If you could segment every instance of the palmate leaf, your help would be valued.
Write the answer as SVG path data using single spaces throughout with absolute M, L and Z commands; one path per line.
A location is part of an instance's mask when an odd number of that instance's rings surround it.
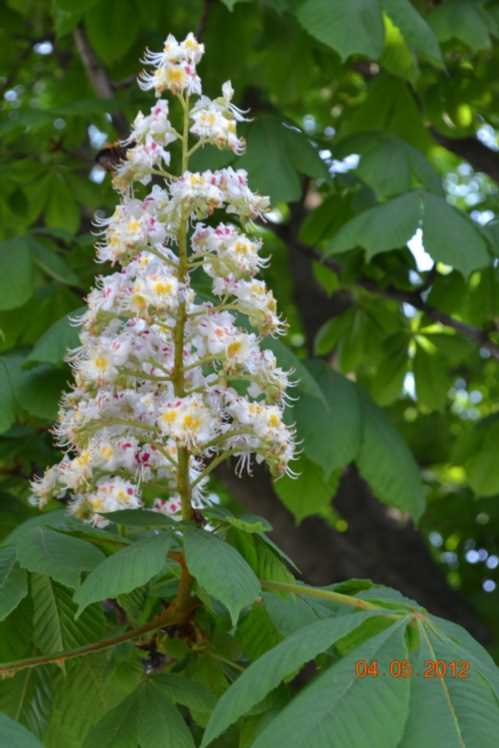
M 0 241 L 0 310 L 6 310 L 20 307 L 30 298 L 33 292 L 33 266 L 31 254 L 27 240 L 22 238 Z
M 356 676 L 355 663 L 360 658 L 377 661 L 381 673 L 387 673 L 391 661 L 408 656 L 404 638 L 405 618 L 368 640 L 334 664 L 298 694 L 260 734 L 254 744 L 254 748 L 273 748 L 278 745 L 285 745 L 291 748 L 298 748 L 306 744 L 313 735 L 313 748 L 341 748 L 368 745 L 372 748 L 396 748 L 404 729 L 409 699 L 409 684 L 407 680 L 391 678 L 387 676 L 369 679 L 360 679 Z M 335 621 L 345 621 L 343 617 Z
M 90 732 L 84 744 L 84 748 L 135 748 L 158 748 L 194 748 L 194 741 L 180 713 L 165 694 L 160 685 L 150 678 L 145 681 L 122 702 L 107 714 Z
M 45 575 L 33 574 L 31 580 L 31 588 L 34 611 L 33 621 L 34 631 L 34 641 L 38 649 L 45 654 L 51 654 L 60 652 L 66 649 L 72 649 L 103 638 L 106 628 L 105 618 L 102 609 L 96 606 L 86 610 L 76 623 L 75 616 L 77 608 L 69 591 Z
M 22 535 L 16 546 L 17 558 L 20 566 L 30 571 L 42 573 L 67 586 L 75 588 L 79 586 L 82 572 L 91 570 L 106 558 L 102 552 L 90 543 L 52 530 L 44 527 L 35 527 L 27 533 Z
M 342 253 L 361 246 L 366 249 L 368 261 L 377 254 L 404 247 L 415 232 L 422 219 L 423 241 L 424 247 L 434 260 L 443 262 L 452 266 L 464 275 L 468 275 L 473 270 L 484 267 L 490 263 L 485 240 L 480 231 L 464 214 L 447 204 L 444 198 L 424 191 L 415 190 L 398 196 L 361 213 L 346 223 L 326 245 L 327 254 L 335 254 Z
M 299 6 L 297 13 L 298 20 L 309 33 L 320 41 L 336 50 L 343 60 L 353 54 L 363 54 L 371 58 L 377 59 L 383 50 L 384 36 L 384 31 L 380 6 L 378 0 L 351 0 L 347 3 L 324 0 L 307 0 Z
M 499 733 L 499 702 L 487 677 L 498 679 L 497 667 L 492 671 L 486 663 L 469 652 L 466 647 L 458 646 L 442 632 L 418 622 L 420 645 L 416 653 L 411 654 L 411 661 L 415 672 L 410 682 L 410 703 L 408 720 L 399 748 L 440 748 L 444 745 L 454 745 L 463 748 L 475 746 L 490 748 L 497 746 L 497 737 Z M 423 678 L 428 662 L 435 663 L 439 661 L 447 665 L 451 662 L 470 663 L 470 668 L 466 678 L 453 677 L 449 674 L 443 677 Z
M 397 27 L 399 27 L 403 35 L 412 49 L 432 62 L 440 67 L 443 63 L 442 56 L 437 39 L 433 31 L 409 0 L 381 0 L 382 5 Z
M 422 514 L 425 502 L 422 482 L 420 472 L 412 454 L 399 434 L 383 411 L 364 397 L 362 403 L 364 424 L 360 451 L 356 463 L 363 477 L 369 484 L 375 495 L 383 502 L 410 513 L 417 521 Z
M 213 713 L 204 735 L 201 748 L 205 748 L 229 727 L 273 690 L 288 676 L 301 668 L 304 664 L 329 648 L 338 640 L 348 634 L 365 621 L 373 617 L 373 613 L 365 612 L 358 612 L 339 618 L 330 618 L 312 623 L 300 629 L 268 652 L 250 666 L 221 698 Z M 282 744 L 278 740 L 273 746 Z
M 16 562 L 16 553 L 14 548 L 10 547 L 0 548 L 0 621 L 6 618 L 17 606 L 26 595 L 28 591 L 27 582 L 27 573 L 19 567 Z
M 67 665 L 67 673 L 55 691 L 49 724 L 44 738 L 45 748 L 81 748 L 90 729 L 108 712 L 127 697 L 136 687 L 141 676 L 140 670 L 131 666 L 126 662 L 112 662 L 103 653 L 85 657 Z
M 222 603 L 229 611 L 233 624 L 236 624 L 241 610 L 255 601 L 261 590 L 259 581 L 253 571 L 240 554 L 230 545 L 213 534 L 198 530 L 187 528 L 184 532 L 184 544 L 187 566 L 199 584 L 209 594 Z
M 358 392 L 355 385 L 322 361 L 308 361 L 306 369 L 313 377 L 322 395 L 322 399 L 312 398 L 306 394 L 300 398 L 293 409 L 293 417 L 296 421 L 300 437 L 303 441 L 303 449 L 307 458 L 322 468 L 327 480 L 335 470 L 342 468 L 354 460 L 358 453 L 362 431 L 361 411 Z M 279 491 L 279 482 L 275 487 Z
M 0 712 L 5 714 L 26 726 L 30 731 L 40 737 L 44 733 L 51 705 L 53 689 L 57 682 L 60 674 L 50 667 L 24 669 L 11 678 L 0 681 Z M 31 599 L 26 597 L 17 609 L 4 621 L 0 624 L 0 662 L 10 662 L 37 654 L 32 638 L 33 627 L 32 622 L 33 611 Z
M 162 533 L 161 535 L 142 539 L 108 557 L 90 573 L 76 593 L 74 599 L 78 606 L 78 616 L 91 603 L 130 592 L 136 588 L 145 584 L 163 569 L 166 563 L 168 551 L 174 542 L 173 535 Z

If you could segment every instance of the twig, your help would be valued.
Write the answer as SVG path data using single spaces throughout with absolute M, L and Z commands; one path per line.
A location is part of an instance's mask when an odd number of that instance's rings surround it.
M 172 551 L 168 556 L 178 562 L 181 568 L 181 574 L 176 596 L 169 606 L 148 623 L 130 630 L 120 635 L 106 639 L 97 641 L 75 649 L 62 651 L 58 653 L 14 661 L 0 665 L 0 679 L 12 677 L 21 670 L 49 664 L 60 664 L 70 659 L 88 655 L 108 649 L 120 643 L 139 638 L 144 634 L 175 625 L 184 624 L 190 617 L 195 606 L 190 596 L 192 580 L 187 568 L 182 554 Z
M 114 100 L 114 93 L 111 80 L 105 68 L 99 60 L 88 40 L 82 26 L 78 25 L 73 33 L 74 38 L 81 60 L 91 84 L 98 98 L 111 101 Z M 128 132 L 128 124 L 126 118 L 122 112 L 112 112 L 111 116 L 113 124 L 120 136 L 125 137 Z
M 196 30 L 195 35 L 198 40 L 202 40 L 209 16 L 209 12 L 213 2 L 213 0 L 204 0 L 202 12 Z
M 370 293 L 410 305 L 427 315 L 430 319 L 454 330 L 489 352 L 494 357 L 499 359 L 499 345 L 492 341 L 486 331 L 463 322 L 429 304 L 422 298 L 421 293 L 425 288 L 409 292 L 398 289 L 392 286 L 380 286 L 368 278 L 362 276 L 355 281 L 356 285 L 366 290 Z M 342 270 L 338 262 L 332 258 L 325 257 L 322 253 L 300 241 L 291 239 L 281 230 L 276 230 L 278 234 L 292 245 L 297 251 L 326 266 L 339 276 Z

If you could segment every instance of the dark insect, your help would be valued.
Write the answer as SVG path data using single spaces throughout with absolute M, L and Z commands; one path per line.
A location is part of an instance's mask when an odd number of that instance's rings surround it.
M 95 157 L 95 162 L 104 169 L 109 172 L 113 172 L 119 163 L 126 159 L 127 150 L 135 146 L 133 141 L 125 146 L 119 141 L 115 142 L 107 145 L 98 151 Z

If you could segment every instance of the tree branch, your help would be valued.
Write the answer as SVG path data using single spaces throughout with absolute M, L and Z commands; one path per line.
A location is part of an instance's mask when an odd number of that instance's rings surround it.
M 73 34 L 76 46 L 89 80 L 98 98 L 105 100 L 113 101 L 115 97 L 112 82 L 105 68 L 99 60 L 88 40 L 83 28 L 80 24 L 75 30 Z M 122 112 L 113 112 L 111 116 L 113 124 L 118 133 L 121 137 L 125 137 L 128 132 L 128 123 L 126 118 Z
M 356 281 L 356 285 L 366 290 L 370 293 L 400 302 L 409 304 L 425 314 L 432 320 L 452 329 L 471 340 L 476 344 L 485 349 L 494 357 L 499 359 L 499 345 L 492 341 L 486 331 L 463 322 L 429 304 L 422 297 L 420 291 L 403 291 L 391 286 L 380 286 L 368 278 L 361 276 Z M 281 230 L 285 227 L 274 227 L 275 232 L 294 247 L 297 251 L 311 259 L 323 264 L 337 274 L 341 274 L 341 267 L 337 261 L 332 258 L 328 258 L 314 248 L 289 236 L 288 232 Z
M 499 183 L 499 152 L 494 151 L 482 143 L 476 138 L 472 137 L 460 138 L 450 138 L 438 132 L 435 128 L 431 128 L 432 137 L 442 146 L 460 157 L 471 165 L 475 171 L 483 172 L 495 181 Z

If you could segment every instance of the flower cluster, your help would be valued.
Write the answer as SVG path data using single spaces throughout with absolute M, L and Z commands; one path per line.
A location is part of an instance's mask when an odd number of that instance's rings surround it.
M 275 297 L 256 273 L 268 265 L 256 223 L 269 209 L 269 200 L 250 191 L 246 171 L 229 168 L 201 173 L 188 171 L 188 157 L 198 147 L 208 143 L 240 153 L 245 143 L 236 134 L 236 124 L 244 115 L 232 104 L 233 90 L 229 81 L 223 85 L 222 96 L 213 100 L 203 95 L 196 69 L 204 50 L 191 33 L 182 43 L 169 35 L 161 53 L 147 52 L 145 60 L 154 70 L 139 77 L 141 88 L 154 90 L 158 99 L 147 116 L 138 113 L 130 135 L 126 160 L 118 166 L 113 181 L 122 198 L 111 217 L 99 222 L 101 236 L 97 246 L 98 260 L 116 265 L 115 272 L 101 277 L 87 298 L 88 306 L 81 319 L 81 346 L 68 357 L 74 372 L 74 387 L 63 399 L 55 434 L 66 451 L 64 458 L 33 483 L 34 501 L 41 507 L 50 499 L 67 499 L 74 515 L 98 525 L 106 524 L 105 513 L 141 507 L 186 518 L 205 498 L 210 472 L 229 455 L 237 458 L 237 470 L 251 469 L 252 459 L 266 463 L 274 476 L 293 473 L 289 466 L 295 451 L 293 428 L 285 423 L 286 390 L 291 383 L 289 373 L 280 368 L 272 351 L 262 346 L 262 337 L 280 335 L 286 327 L 277 314 Z M 212 294 L 200 298 L 191 284 L 201 268 L 209 278 Z M 177 99 L 183 120 L 178 128 L 171 122 L 168 102 L 160 97 L 168 91 Z M 171 161 L 170 146 L 181 149 L 182 172 L 176 177 L 165 170 Z M 216 210 L 226 212 L 226 222 L 219 222 Z

